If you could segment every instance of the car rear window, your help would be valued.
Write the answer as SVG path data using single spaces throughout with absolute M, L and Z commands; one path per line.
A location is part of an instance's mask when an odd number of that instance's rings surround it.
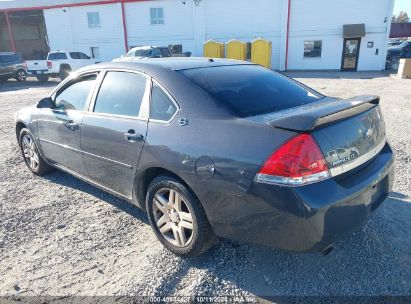
M 162 57 L 171 57 L 171 53 L 169 49 L 167 48 L 160 48 L 161 53 Z
M 83 53 L 79 52 L 70 52 L 70 57 L 73 59 L 90 59 L 90 57 Z
M 62 60 L 67 59 L 67 57 L 65 53 L 50 53 L 48 56 L 48 60 Z
M 273 112 L 298 106 L 314 102 L 324 97 L 324 96 L 313 90 L 289 78 L 270 70 L 257 65 L 232 65 L 228 66 L 223 66 L 181 70 L 181 73 L 210 94 L 218 101 L 229 107 L 241 117 L 258 115 Z
M 21 62 L 22 60 L 20 55 L 18 54 L 9 54 L 3 55 L 5 54 L 1 55 L 0 56 L 0 62 L 3 63 L 8 63 Z

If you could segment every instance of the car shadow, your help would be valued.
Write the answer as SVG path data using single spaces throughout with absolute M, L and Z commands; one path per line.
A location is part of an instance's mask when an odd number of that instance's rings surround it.
M 309 78 L 314 78 L 335 79 L 367 79 L 384 78 L 389 77 L 392 71 L 368 71 L 352 72 L 330 71 L 294 71 L 290 72 L 283 72 L 283 74 L 289 77 L 294 78 L 300 79 Z
M 277 250 L 261 246 L 244 244 L 228 241 L 223 241 L 214 249 L 200 257 L 189 259 L 180 259 L 180 266 L 169 277 L 163 278 L 162 285 L 157 288 L 164 295 L 172 294 L 178 290 L 181 279 L 193 268 L 206 270 L 212 279 L 203 283 L 199 290 L 204 292 L 215 290 L 214 285 L 224 282 L 257 297 L 261 300 L 274 301 L 278 303 L 290 303 L 291 299 L 316 302 L 315 296 L 338 296 L 342 297 L 351 296 L 365 296 L 398 295 L 407 296 L 403 290 L 410 290 L 410 271 L 411 259 L 409 255 L 411 242 L 408 234 L 411 228 L 411 201 L 399 199 L 398 197 L 407 197 L 402 194 L 393 193 L 371 217 L 368 223 L 359 231 L 353 234 L 350 238 L 340 241 L 332 252 L 325 256 L 318 253 L 296 253 Z M 231 287 L 224 292 L 229 294 Z
M 229 295 L 233 287 L 260 299 L 280 303 L 289 303 L 291 298 L 299 295 L 310 296 L 360 296 L 403 295 L 404 290 L 410 289 L 411 241 L 408 234 L 411 229 L 411 198 L 402 193 L 392 192 L 385 202 L 374 212 L 365 226 L 350 237 L 337 243 L 333 251 L 325 256 L 318 253 L 297 253 L 283 251 L 261 246 L 226 240 L 221 240 L 219 244 L 201 256 L 187 259 L 177 258 L 163 248 L 161 263 L 176 265 L 172 271 L 158 278 L 161 282 L 153 296 L 164 296 L 178 293 L 179 286 L 192 268 L 206 271 L 210 279 L 201 281 L 195 293 L 208 296 L 217 290 L 219 295 Z M 140 221 L 149 224 L 145 212 L 133 205 L 65 173 L 57 171 L 44 177 L 50 182 L 85 192 L 125 212 Z M 222 291 L 218 289 L 222 283 L 228 287 Z
M 53 183 L 87 193 L 97 198 L 98 199 L 110 204 L 115 207 L 140 221 L 144 222 L 145 224 L 149 224 L 148 219 L 144 211 L 130 203 L 113 195 L 112 195 L 77 178 L 60 171 L 56 171 L 43 177 Z
M 60 81 L 56 79 L 52 79 L 47 82 L 40 82 L 35 78 L 30 77 L 24 82 L 19 82 L 13 79 L 9 79 L 8 81 L 4 82 L 0 82 L 0 92 L 5 92 L 22 90 L 32 88 L 51 88 L 57 86 Z

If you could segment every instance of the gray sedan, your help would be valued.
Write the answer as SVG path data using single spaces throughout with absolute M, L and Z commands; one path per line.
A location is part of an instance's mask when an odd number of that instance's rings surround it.
M 377 96 L 361 96 L 343 100 L 327 97 L 289 78 L 260 66 L 244 62 L 201 58 L 171 58 L 101 64 L 82 69 L 65 80 L 47 97 L 34 106 L 16 112 L 16 134 L 25 163 L 34 174 L 43 175 L 57 168 L 136 205 L 147 212 L 151 226 L 161 243 L 174 253 L 185 257 L 199 255 L 213 246 L 219 237 L 268 245 L 286 250 L 328 252 L 337 241 L 363 226 L 371 213 L 384 201 L 392 187 L 394 154 L 386 139 L 385 127 Z

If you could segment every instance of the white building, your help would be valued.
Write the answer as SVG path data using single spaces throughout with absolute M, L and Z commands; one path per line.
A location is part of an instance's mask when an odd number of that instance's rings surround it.
M 249 42 L 258 37 L 272 41 L 272 68 L 282 70 L 338 70 L 342 69 L 363 70 L 384 70 L 387 45 L 394 0 L 240 0 L 107 0 L 103 1 L 61 0 L 56 1 L 46 0 L 17 0 L 0 2 L 0 11 L 9 17 L 22 11 L 43 11 L 48 43 L 50 50 L 65 49 L 73 49 L 93 54 L 103 61 L 118 57 L 131 47 L 141 45 L 181 45 L 184 51 L 190 51 L 195 56 L 203 56 L 203 43 L 209 39 L 226 42 L 234 38 Z M 2 25 L 4 37 L 7 37 L 6 28 Z M 11 23 L 11 33 L 16 24 Z

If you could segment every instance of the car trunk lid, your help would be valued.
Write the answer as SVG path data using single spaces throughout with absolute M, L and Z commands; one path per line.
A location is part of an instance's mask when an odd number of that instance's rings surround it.
M 386 142 L 385 127 L 379 107 L 379 98 L 376 96 L 361 96 L 343 100 L 332 98 L 326 98 L 315 103 L 295 108 L 259 116 L 253 118 L 267 123 L 276 128 L 284 129 L 300 133 L 310 133 L 316 140 L 320 148 L 324 155 L 332 176 L 336 176 L 346 172 L 364 163 L 372 158 L 381 151 Z

